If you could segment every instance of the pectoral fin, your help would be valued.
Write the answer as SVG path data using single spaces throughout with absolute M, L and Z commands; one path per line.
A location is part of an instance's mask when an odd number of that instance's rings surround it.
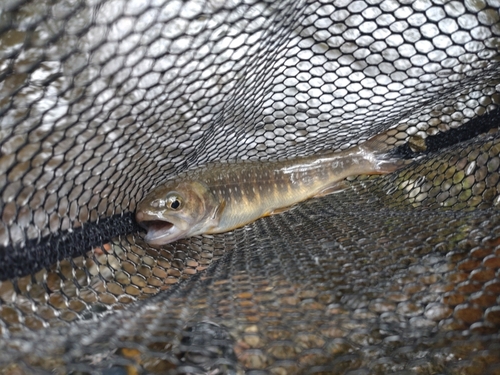
M 212 215 L 211 220 L 218 225 L 220 218 L 226 206 L 226 202 L 224 199 L 217 207 L 214 211 Z

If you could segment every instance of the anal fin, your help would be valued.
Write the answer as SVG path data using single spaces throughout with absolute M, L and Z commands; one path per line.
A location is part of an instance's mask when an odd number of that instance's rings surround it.
M 288 206 L 275 209 L 270 212 L 265 216 L 269 216 L 282 213 L 288 211 L 294 207 L 296 206 L 294 205 L 290 206 Z
M 320 197 L 339 192 L 349 188 L 350 187 L 346 182 L 342 180 L 334 183 L 331 185 L 325 188 L 318 193 L 311 197 Z M 274 209 L 265 215 L 263 216 L 269 216 L 282 213 L 290 210 L 297 206 L 295 204 L 293 205 Z
M 338 181 L 322 190 L 313 197 L 322 197 L 333 193 L 337 193 L 349 188 L 349 186 L 343 179 L 342 181 Z

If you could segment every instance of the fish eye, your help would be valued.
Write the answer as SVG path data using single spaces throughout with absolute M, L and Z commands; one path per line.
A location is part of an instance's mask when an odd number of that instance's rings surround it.
M 181 208 L 181 200 L 179 196 L 175 195 L 170 195 L 172 196 L 167 197 L 167 207 L 173 210 L 177 210 Z
M 176 200 L 174 200 L 170 202 L 170 208 L 174 209 L 178 209 L 180 206 L 180 201 Z

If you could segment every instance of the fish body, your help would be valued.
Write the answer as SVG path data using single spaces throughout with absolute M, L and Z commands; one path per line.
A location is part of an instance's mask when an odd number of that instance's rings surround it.
M 400 160 L 390 159 L 376 148 L 377 143 L 369 141 L 362 145 L 356 146 L 344 151 L 315 156 L 302 157 L 281 161 L 245 161 L 222 163 L 212 163 L 180 174 L 175 178 L 153 189 L 138 205 L 135 218 L 148 232 L 144 240 L 152 244 L 165 244 L 183 238 L 201 234 L 209 234 L 226 232 L 252 222 L 259 218 L 283 211 L 297 203 L 312 197 L 325 195 L 338 190 L 338 183 L 349 176 L 364 174 L 383 174 L 393 172 L 401 166 Z

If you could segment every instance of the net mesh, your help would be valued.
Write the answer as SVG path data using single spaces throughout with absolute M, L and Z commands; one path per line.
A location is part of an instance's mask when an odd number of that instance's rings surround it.
M 500 3 L 496 0 L 466 1 L 402 1 L 114 0 L 72 0 L 34 1 L 4 0 L 0 5 L 0 363 L 1 373 L 206 374 L 500 374 L 500 136 L 497 129 L 500 119 Z M 373 136 L 381 137 L 394 156 L 409 160 L 405 168 L 386 176 L 349 178 L 342 192 L 302 203 L 287 212 L 259 220 L 229 233 L 197 236 L 161 246 L 147 245 L 133 217 L 137 202 L 155 186 L 185 170 L 216 160 L 283 159 L 352 147 Z

